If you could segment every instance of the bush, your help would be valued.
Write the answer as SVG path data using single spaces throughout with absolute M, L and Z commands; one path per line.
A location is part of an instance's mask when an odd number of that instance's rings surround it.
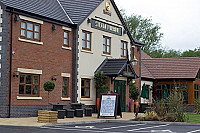
M 195 100 L 194 105 L 194 112 L 198 114 L 200 114 L 200 98 L 197 100 Z
M 47 92 L 53 91 L 53 90 L 55 86 L 54 82 L 50 81 L 46 81 L 48 82 L 45 82 L 43 86 L 45 91 L 49 91 Z
M 133 99 L 135 102 L 138 98 L 139 94 L 139 87 L 138 89 L 135 85 L 135 83 L 130 82 L 129 85 L 129 98 Z

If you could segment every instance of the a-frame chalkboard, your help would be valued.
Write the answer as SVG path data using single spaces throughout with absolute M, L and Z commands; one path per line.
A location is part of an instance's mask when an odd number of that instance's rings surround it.
M 122 118 L 121 106 L 120 101 L 119 95 L 115 93 L 111 93 L 113 94 L 102 94 L 100 98 L 98 113 L 98 114 L 97 118 L 102 117 L 115 117 L 116 120 L 117 116 L 118 115 Z

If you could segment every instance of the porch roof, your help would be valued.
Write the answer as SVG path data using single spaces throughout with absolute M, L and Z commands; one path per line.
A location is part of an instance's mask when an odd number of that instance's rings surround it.
M 125 75 L 128 77 L 135 78 L 133 79 L 137 78 L 138 78 L 138 77 L 131 64 L 129 60 L 127 59 L 108 59 L 107 57 L 97 69 L 95 72 L 96 75 L 97 71 L 103 71 L 106 76 L 113 77 L 119 77 L 124 75 L 124 73 L 123 72 L 126 67 L 128 67 L 130 71 L 130 73 L 129 71 L 130 75 Z

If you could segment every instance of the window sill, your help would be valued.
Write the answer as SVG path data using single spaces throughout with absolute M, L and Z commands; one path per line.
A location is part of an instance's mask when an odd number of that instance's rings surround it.
M 61 100 L 64 101 L 70 101 L 72 99 L 69 97 L 67 98 L 61 97 Z
M 24 42 L 33 43 L 34 44 L 43 45 L 43 42 L 39 42 L 25 39 L 23 39 L 19 37 L 18 40 Z
M 111 57 L 113 56 L 106 54 L 102 54 L 102 56 Z
M 73 49 L 70 47 L 62 46 L 62 49 L 71 50 Z
M 93 101 L 93 99 L 91 98 L 81 98 L 80 101 Z
M 93 54 L 93 52 L 91 51 L 81 49 L 81 53 L 82 52 Z
M 42 100 L 42 97 L 27 97 L 17 96 L 17 100 Z

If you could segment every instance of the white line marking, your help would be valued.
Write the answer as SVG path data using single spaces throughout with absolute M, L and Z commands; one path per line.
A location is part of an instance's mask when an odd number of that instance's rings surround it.
M 145 124 L 134 124 L 136 125 L 132 125 L 120 126 L 107 128 L 102 128 L 101 130 L 116 129 L 117 128 L 129 127 L 133 126 L 131 127 L 142 125 L 147 125 Z
M 69 130 L 74 131 L 78 131 L 87 132 L 91 132 L 104 133 L 109 133 L 106 131 L 101 131 L 87 130 L 73 129 L 57 128 L 45 127 L 40 127 L 43 128 L 56 130 L 60 130 L 71 131 Z M 123 133 L 121 132 L 108 132 L 111 133 Z
M 196 130 L 188 132 L 186 133 L 194 133 L 200 131 L 200 129 L 198 130 Z
M 126 131 L 135 131 L 147 129 L 160 127 L 167 126 L 170 124 L 165 124 L 167 125 L 162 125 L 149 127 L 141 128 L 129 130 Z

